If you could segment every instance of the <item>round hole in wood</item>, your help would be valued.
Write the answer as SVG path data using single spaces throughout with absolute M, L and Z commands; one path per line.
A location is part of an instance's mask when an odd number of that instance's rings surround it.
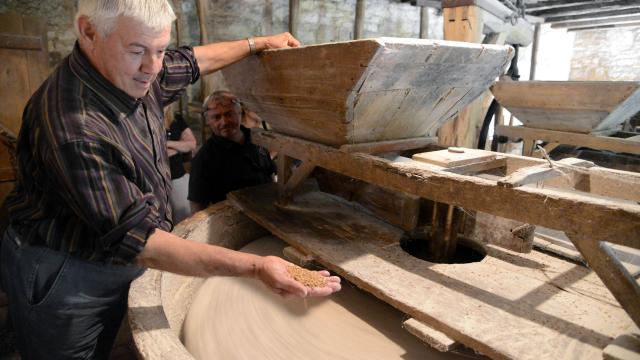
M 400 240 L 400 245 L 403 250 L 409 254 L 419 259 L 435 263 L 458 264 L 472 263 L 481 261 L 486 255 L 486 251 L 483 246 L 471 240 L 459 236 L 454 254 L 448 258 L 444 258 L 437 257 L 430 251 L 428 234 L 419 234 L 421 235 L 412 234 L 412 236 L 408 236 Z

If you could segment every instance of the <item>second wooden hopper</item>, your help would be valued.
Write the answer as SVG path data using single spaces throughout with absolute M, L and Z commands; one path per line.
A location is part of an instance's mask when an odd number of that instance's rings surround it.
M 640 111 L 640 82 L 622 81 L 499 81 L 491 89 L 498 102 L 516 116 L 526 127 L 587 134 L 602 131 L 617 129 L 632 116 Z
M 278 132 L 333 146 L 428 136 L 433 136 L 442 123 L 451 118 L 486 90 L 504 70 L 513 56 L 513 50 L 510 46 L 489 45 L 417 39 L 378 38 L 308 46 L 291 49 L 269 50 L 228 67 L 223 71 L 228 86 L 251 110 L 255 111 Z

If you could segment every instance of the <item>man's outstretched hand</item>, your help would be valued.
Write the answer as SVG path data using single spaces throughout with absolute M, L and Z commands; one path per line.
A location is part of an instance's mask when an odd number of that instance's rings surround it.
M 289 262 L 276 256 L 268 256 L 262 258 L 256 270 L 255 276 L 274 292 L 279 295 L 286 298 L 297 297 L 303 298 L 308 297 L 326 296 L 338 291 L 341 289 L 340 280 L 339 276 L 330 276 L 329 272 L 325 270 L 316 272 L 326 280 L 325 286 L 321 287 L 309 287 L 295 280 L 287 268 L 294 265 Z
M 276 49 L 296 47 L 300 47 L 300 42 L 296 39 L 288 32 L 284 32 L 279 34 L 267 36 L 257 37 L 254 39 L 256 44 L 257 50 L 260 51 L 271 49 Z

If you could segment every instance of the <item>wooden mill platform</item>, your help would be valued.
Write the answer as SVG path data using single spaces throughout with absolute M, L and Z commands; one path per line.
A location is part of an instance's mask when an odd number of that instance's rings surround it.
M 489 245 L 486 256 L 481 262 L 463 264 L 437 264 L 418 259 L 406 253 L 398 243 L 404 232 L 359 210 L 352 204 L 338 197 L 316 191 L 301 194 L 286 208 L 275 207 L 278 191 L 274 184 L 232 192 L 229 198 L 246 215 L 291 245 L 313 256 L 316 261 L 431 328 L 440 331 L 456 341 L 493 358 L 528 359 L 552 358 L 557 359 L 600 359 L 603 350 L 617 336 L 638 330 L 633 323 L 595 274 L 585 267 L 535 251 L 525 255 Z

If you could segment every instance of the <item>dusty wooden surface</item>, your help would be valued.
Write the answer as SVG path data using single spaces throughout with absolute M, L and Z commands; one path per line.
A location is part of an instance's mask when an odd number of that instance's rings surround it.
M 513 114 L 527 127 L 581 133 L 590 133 L 595 130 L 603 130 L 617 127 L 640 110 L 640 82 L 583 82 L 573 81 L 569 82 L 555 81 L 499 81 L 491 89 L 498 102 Z
M 582 279 L 589 274 L 574 266 L 550 278 L 546 270 L 558 268 L 557 259 L 541 254 L 534 257 L 489 247 L 489 256 L 479 263 L 450 265 L 429 263 L 410 256 L 401 249 L 397 243 L 402 232 L 367 215 L 356 212 L 350 204 L 330 195 L 314 192 L 298 197 L 288 209 L 276 209 L 273 205 L 277 192 L 275 185 L 271 184 L 230 193 L 230 200 L 247 215 L 284 240 L 310 254 L 320 263 L 338 273 L 357 285 L 416 319 L 460 342 L 494 358 L 601 358 L 603 349 L 618 335 L 635 330 L 635 326 L 623 310 L 608 296 L 609 301 L 602 301 L 592 296 L 584 296 L 580 289 L 588 289 L 595 284 Z
M 360 153 L 348 154 L 330 147 L 295 138 L 263 131 L 255 131 L 252 138 L 254 143 L 277 151 L 304 157 L 318 166 L 392 190 L 404 192 L 435 201 L 489 213 L 503 217 L 573 233 L 584 233 L 601 240 L 640 249 L 640 206 L 630 197 L 614 199 L 561 189 L 526 186 L 515 188 L 500 187 L 495 180 L 446 172 L 439 167 L 410 160 L 393 161 Z M 632 193 L 638 192 L 639 174 L 620 172 L 609 172 L 609 185 L 614 180 L 615 193 L 628 186 Z M 507 158 L 529 164 L 533 162 L 525 158 L 511 156 Z M 592 178 L 593 167 L 587 175 Z
M 442 123 L 456 114 L 489 87 L 512 57 L 512 47 L 417 39 L 378 38 L 308 46 L 294 49 L 272 50 L 250 57 L 224 69 L 223 73 L 230 89 L 252 109 L 269 122 L 276 131 L 334 146 L 429 136 L 433 136 Z

